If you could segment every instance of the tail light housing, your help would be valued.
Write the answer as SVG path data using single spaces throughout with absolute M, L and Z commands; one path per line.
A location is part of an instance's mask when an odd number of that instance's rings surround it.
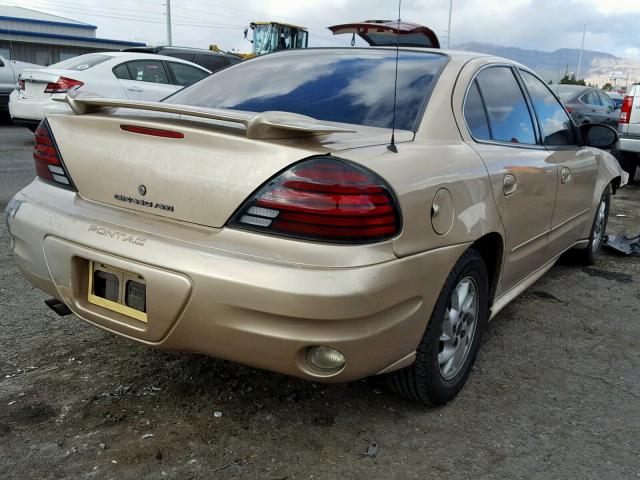
M 565 108 L 566 112 L 570 114 L 573 113 L 573 109 L 571 107 L 567 106 L 565 106 Z
M 71 190 L 76 190 L 62 159 L 46 119 L 40 123 L 36 130 L 35 135 L 35 145 L 33 154 L 37 176 L 44 180 L 49 182 Z
M 632 96 L 625 96 L 621 108 L 621 112 L 619 120 L 619 123 L 628 124 L 630 121 L 631 114 L 634 97 Z
M 66 77 L 59 77 L 57 81 L 53 83 L 49 83 L 46 85 L 44 93 L 65 93 L 72 89 L 77 88 L 83 85 L 84 83 L 78 80 L 71 79 Z
M 19 79 L 18 82 L 18 88 L 20 91 L 24 91 L 25 89 L 25 83 L 24 79 Z
M 400 231 L 401 219 L 397 202 L 389 186 L 376 174 L 362 167 L 343 160 L 330 157 L 317 157 L 299 163 L 273 178 L 263 186 L 238 210 L 228 224 L 233 227 L 270 234 L 331 243 L 367 243 L 381 241 L 394 236 Z

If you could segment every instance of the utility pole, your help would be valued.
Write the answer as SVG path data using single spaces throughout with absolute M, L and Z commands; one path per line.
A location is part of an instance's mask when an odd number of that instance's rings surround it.
M 166 21 L 167 21 L 166 25 L 167 45 L 170 46 L 172 45 L 172 40 L 171 19 L 171 5 L 170 0 L 165 0 L 166 2 Z
M 587 23 L 584 26 L 582 40 L 577 70 L 576 76 L 576 80 L 580 80 L 581 71 L 583 54 L 585 40 Z
M 451 48 L 450 47 L 451 33 L 452 11 L 453 5 L 453 0 L 450 0 L 449 11 L 448 23 L 447 38 L 447 49 Z

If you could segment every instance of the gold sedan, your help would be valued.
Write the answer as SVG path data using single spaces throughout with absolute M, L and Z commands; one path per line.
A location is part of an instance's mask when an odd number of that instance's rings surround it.
M 16 259 L 26 278 L 53 298 L 47 303 L 60 314 L 72 313 L 93 325 L 153 347 L 202 353 L 317 381 L 349 381 L 376 374 L 387 374 L 391 387 L 410 399 L 433 405 L 445 403 L 459 391 L 470 374 L 488 320 L 548 270 L 570 248 L 586 263 L 595 262 L 604 238 L 611 195 L 628 179 L 613 157 L 604 151 L 616 141 L 615 131 L 600 125 L 575 126 L 548 86 L 529 69 L 504 59 L 470 53 L 422 49 L 389 48 L 291 50 L 257 58 L 216 73 L 160 102 L 109 99 L 73 91 L 57 100 L 68 102 L 75 114 L 50 116 L 38 127 L 34 155 L 37 178 L 13 198 L 6 213 Z

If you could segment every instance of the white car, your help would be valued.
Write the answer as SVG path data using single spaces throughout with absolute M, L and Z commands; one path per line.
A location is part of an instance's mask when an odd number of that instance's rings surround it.
M 101 52 L 82 55 L 57 63 L 45 68 L 23 70 L 18 81 L 18 89 L 11 93 L 9 101 L 9 112 L 14 123 L 24 125 L 34 130 L 47 114 L 64 113 L 71 111 L 67 104 L 54 101 L 52 96 L 57 93 L 65 93 L 71 90 L 79 90 L 98 94 L 104 97 L 138 100 L 158 101 L 182 88 L 210 75 L 210 71 L 190 62 L 167 56 L 129 52 Z

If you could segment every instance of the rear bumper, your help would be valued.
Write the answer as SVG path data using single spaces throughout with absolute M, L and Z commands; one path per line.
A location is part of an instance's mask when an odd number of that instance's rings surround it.
M 314 380 L 349 381 L 403 366 L 411 362 L 439 292 L 450 270 L 467 245 L 448 247 L 404 258 L 350 267 L 321 267 L 261 258 L 239 252 L 243 234 L 255 242 L 256 234 L 234 232 L 236 246 L 224 242 L 225 230 L 212 230 L 198 242 L 182 240 L 192 227 L 158 219 L 153 232 L 132 229 L 125 226 L 129 220 L 141 217 L 138 213 L 107 208 L 120 213 L 125 222 L 117 224 L 100 219 L 101 205 L 90 215 L 80 213 L 78 205 L 89 204 L 75 194 L 36 180 L 13 198 L 7 209 L 7 220 L 18 265 L 26 277 L 40 289 L 65 302 L 78 317 L 96 326 L 136 341 L 164 349 L 198 352 L 256 367 Z M 87 302 L 89 261 L 101 262 L 143 276 L 147 283 L 147 324 Z M 308 347 L 323 344 L 339 350 L 346 358 L 346 366 L 339 372 L 330 374 L 315 369 L 305 360 Z M 296 242 L 280 239 L 283 248 Z M 273 238 L 263 240 L 273 245 Z M 324 246 L 329 250 L 340 247 Z
M 640 136 L 630 136 L 621 134 L 616 148 L 620 151 L 627 152 L 636 153 L 640 154 Z
M 15 120 L 39 122 L 49 114 L 70 113 L 71 111 L 68 105 L 63 103 L 54 101 L 49 98 L 39 99 L 41 98 L 27 99 L 21 97 L 17 89 L 10 94 L 9 105 L 9 112 L 11 117 Z

